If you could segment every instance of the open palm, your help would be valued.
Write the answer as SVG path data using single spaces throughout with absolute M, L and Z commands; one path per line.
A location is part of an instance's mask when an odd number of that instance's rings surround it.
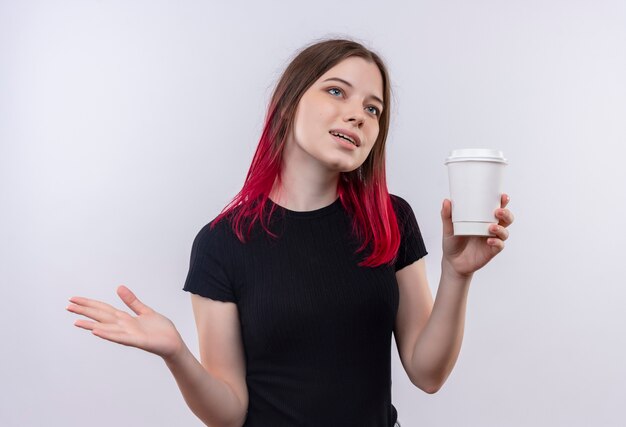
M 138 348 L 166 358 L 176 353 L 182 345 L 182 340 L 173 323 L 167 318 L 144 304 L 125 286 L 118 286 L 117 293 L 122 300 L 137 316 L 132 315 L 103 302 L 82 297 L 70 297 L 71 304 L 67 307 L 68 311 L 82 315 L 93 320 L 78 319 L 73 325 L 87 330 L 91 330 L 94 335 L 107 340 L 121 344 Z

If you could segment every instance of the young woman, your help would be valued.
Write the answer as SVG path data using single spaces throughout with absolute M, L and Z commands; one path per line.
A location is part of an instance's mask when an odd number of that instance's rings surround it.
M 385 176 L 385 144 L 389 120 L 390 91 L 387 71 L 379 56 L 350 40 L 329 40 L 311 45 L 299 53 L 284 72 L 271 99 L 264 130 L 242 190 L 220 214 L 200 231 L 193 244 L 190 268 L 184 289 L 190 292 L 199 336 L 201 363 L 190 352 L 171 321 L 139 301 L 129 289 L 121 285 L 116 292 L 135 316 L 101 302 L 73 296 L 67 310 L 88 317 L 74 323 L 101 338 L 146 350 L 162 357 L 174 376 L 189 407 L 208 426 L 335 426 L 384 427 L 397 425 L 397 413 L 391 402 L 391 337 L 393 332 L 403 367 L 413 384 L 428 393 L 436 393 L 451 372 L 461 348 L 467 295 L 472 275 L 502 250 L 514 215 L 506 208 L 509 198 L 502 194 L 501 208 L 494 212 L 500 223 L 490 226 L 495 238 L 453 236 L 450 201 L 444 199 L 441 214 L 443 225 L 442 273 L 435 302 L 430 292 L 423 257 L 427 254 L 413 211 L 404 199 L 388 194 Z

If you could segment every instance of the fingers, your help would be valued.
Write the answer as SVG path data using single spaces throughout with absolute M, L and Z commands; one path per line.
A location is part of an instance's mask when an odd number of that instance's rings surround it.
M 78 297 L 76 296 L 69 299 L 71 303 L 65 308 L 69 311 L 73 313 L 85 316 L 100 323 L 116 323 L 118 320 L 130 317 L 129 314 L 103 302 L 83 297 Z
M 120 285 L 117 289 L 117 294 L 122 300 L 134 313 L 138 315 L 145 314 L 151 311 L 151 309 L 140 301 L 139 300 L 132 291 L 123 285 Z
M 506 194 L 504 192 L 501 196 L 501 208 L 503 208 L 507 206 L 510 201 L 510 197 Z
M 453 228 L 451 210 L 452 210 L 451 201 L 445 198 L 442 205 L 441 215 L 443 228 L 443 237 L 453 236 Z
M 505 246 L 504 242 L 508 239 L 509 235 L 509 231 L 503 225 L 499 224 L 491 224 L 489 228 L 489 232 L 496 236 L 487 239 L 487 243 L 491 248 L 494 255 L 502 251 Z
M 489 232 L 495 235 L 497 238 L 503 242 L 507 240 L 509 236 L 509 232 L 505 227 L 498 224 L 491 224 L 489 228 Z
M 80 319 L 76 321 L 75 320 L 74 325 L 80 328 L 91 331 L 97 334 L 98 332 L 103 333 L 117 333 L 122 331 L 122 329 L 119 325 L 115 324 L 105 324 L 97 322 L 85 320 L 84 319 Z
M 79 319 L 74 322 L 75 326 L 86 330 L 90 330 L 92 334 L 106 340 L 125 345 L 134 345 L 137 338 L 134 334 L 128 332 L 130 325 L 128 321 L 134 319 L 131 315 L 125 311 L 119 310 L 109 304 L 83 297 L 71 297 L 69 305 L 65 308 L 70 312 L 84 316 L 92 320 Z M 147 306 L 143 305 L 129 289 L 121 285 L 117 291 L 121 298 L 135 313 L 140 314 L 151 310 Z
M 105 325 L 102 327 L 95 328 L 92 330 L 92 334 L 100 338 L 116 343 L 128 346 L 137 346 L 137 339 L 134 335 L 129 333 L 121 328 L 117 327 L 113 325 Z
M 101 338 L 117 343 L 125 345 L 132 345 L 133 336 L 128 333 L 120 323 L 102 323 L 97 321 L 93 321 L 82 319 L 74 321 L 75 326 L 92 332 L 92 334 Z
M 501 226 L 506 227 L 510 226 L 513 222 L 514 220 L 514 216 L 513 214 L 510 210 L 501 208 L 496 210 L 495 215 L 498 220 L 499 220 L 498 224 Z
M 74 303 L 67 306 L 66 309 L 71 312 L 77 314 L 85 316 L 98 322 L 105 323 L 111 323 L 121 316 L 120 311 L 116 309 L 105 304 L 103 305 L 109 307 L 98 307 L 81 305 Z
M 497 254 L 503 250 L 505 246 L 504 241 L 498 238 L 493 238 L 493 237 L 487 239 L 487 243 L 491 248 L 491 249 L 495 256 L 496 253 Z
M 116 343 L 129 346 L 132 345 L 130 341 L 128 335 L 122 332 L 109 331 L 101 329 L 95 329 L 91 332 L 100 338 Z
M 509 209 L 504 209 L 510 201 L 510 197 L 506 194 L 501 194 L 501 208 L 495 210 L 495 217 L 500 220 L 498 224 L 503 227 L 507 227 L 511 225 L 514 221 L 514 217 L 512 213 Z
M 82 306 L 94 308 L 106 311 L 112 311 L 116 310 L 116 308 L 108 304 L 96 300 L 90 299 L 84 297 L 74 296 L 69 299 L 69 301 L 75 304 Z
M 93 330 L 98 324 L 98 322 L 95 322 L 82 319 L 81 319 L 74 321 L 74 325 L 80 328 L 87 330 Z

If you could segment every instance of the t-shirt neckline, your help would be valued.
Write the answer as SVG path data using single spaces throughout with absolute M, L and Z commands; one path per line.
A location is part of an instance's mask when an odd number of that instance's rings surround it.
M 335 201 L 328 205 L 324 207 L 309 211 L 294 211 L 286 208 L 274 202 L 271 199 L 267 198 L 270 207 L 275 206 L 277 210 L 284 212 L 286 216 L 296 218 L 313 218 L 325 216 L 333 213 L 339 211 L 342 206 L 340 196 Z

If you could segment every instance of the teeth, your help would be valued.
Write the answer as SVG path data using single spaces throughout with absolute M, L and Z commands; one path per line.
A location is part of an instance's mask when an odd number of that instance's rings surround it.
M 336 132 L 331 132 L 333 135 L 341 137 L 347 140 L 353 144 L 354 145 L 356 145 L 356 142 L 350 137 L 346 135 Z

